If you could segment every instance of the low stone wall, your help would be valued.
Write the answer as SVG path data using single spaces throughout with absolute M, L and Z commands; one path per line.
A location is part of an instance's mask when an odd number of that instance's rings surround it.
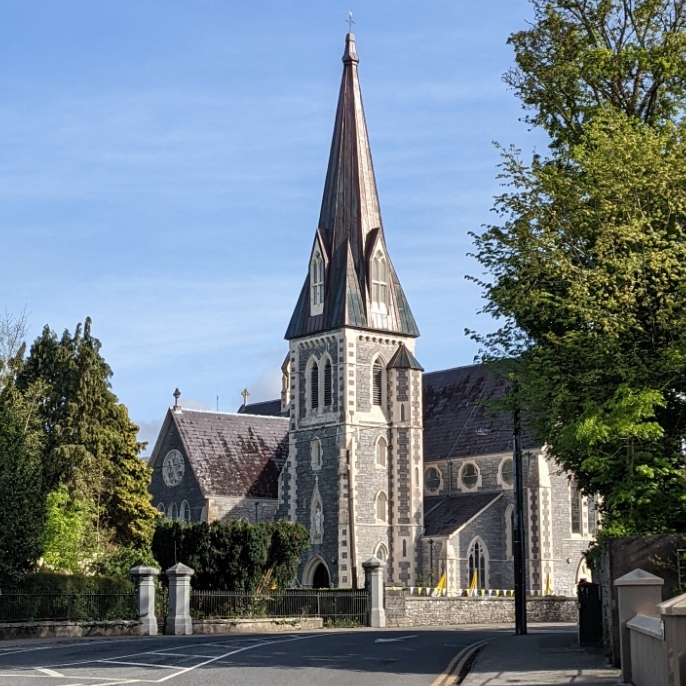
M 314 617 L 297 617 L 299 618 L 227 619 L 203 620 L 193 620 L 193 634 L 217 634 L 262 632 L 267 633 L 323 629 L 323 619 Z
M 114 620 L 112 621 L 72 621 L 0 623 L 0 640 L 32 638 L 62 638 L 100 636 L 136 636 L 141 634 L 141 622 L 136 620 Z
M 385 598 L 385 604 L 387 627 L 433 626 L 471 624 L 488 624 L 515 623 L 515 611 L 514 598 L 508 597 L 431 597 L 388 594 Z M 577 602 L 576 598 L 556 597 L 527 597 L 527 622 L 536 623 L 563 622 L 577 622 L 578 617 Z

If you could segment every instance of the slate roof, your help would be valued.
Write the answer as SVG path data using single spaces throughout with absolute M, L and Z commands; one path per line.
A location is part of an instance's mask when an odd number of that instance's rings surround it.
M 489 506 L 502 497 L 503 493 L 483 492 L 479 493 L 467 493 L 446 497 L 424 497 L 424 537 L 450 535 L 469 521 L 485 508 Z
M 288 455 L 288 419 L 244 414 L 217 413 L 182 409 L 182 411 L 171 411 L 171 417 L 177 428 L 187 456 L 204 496 L 241 496 L 265 498 L 278 498 L 278 476 Z
M 507 381 L 491 372 L 485 365 L 473 365 L 423 374 L 424 430 L 424 462 L 512 451 L 512 418 L 509 412 L 493 412 L 485 403 L 502 397 L 509 390 Z M 538 447 L 525 429 L 522 433 L 522 449 L 532 449 Z
M 356 327 L 419 336 L 419 331 L 388 254 L 384 237 L 377 190 L 358 76 L 358 61 L 354 34 L 346 35 L 346 44 L 343 60 L 344 65 L 325 186 L 315 242 L 323 252 L 324 270 L 324 294 L 323 313 L 310 316 L 310 293 L 309 274 L 306 278 L 285 336 L 290 339 L 347 325 Z M 370 264 L 377 247 L 382 247 L 387 259 L 389 291 L 388 315 L 385 321 L 371 314 L 370 280 Z
M 281 408 L 281 399 L 253 403 L 250 403 L 246 405 L 241 405 L 237 411 L 240 414 L 245 414 L 280 417 L 288 417 L 289 412 L 282 413 Z

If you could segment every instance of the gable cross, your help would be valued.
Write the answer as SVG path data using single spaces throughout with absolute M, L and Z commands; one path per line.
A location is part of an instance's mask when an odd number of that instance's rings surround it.
M 244 400 L 244 406 L 247 405 L 247 400 L 250 395 L 251 395 L 247 388 L 248 387 L 244 388 L 241 394 Z

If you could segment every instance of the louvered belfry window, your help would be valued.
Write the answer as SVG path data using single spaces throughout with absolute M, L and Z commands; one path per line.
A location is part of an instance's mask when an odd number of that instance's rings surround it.
M 387 302 L 388 279 L 387 278 L 387 264 L 382 252 L 380 250 L 374 257 L 372 265 L 372 301 L 377 304 L 385 306 Z
M 310 404 L 312 409 L 318 408 L 319 404 L 319 372 L 317 364 L 313 364 L 310 370 Z
M 329 407 L 332 405 L 332 366 L 329 360 L 326 360 L 324 370 L 324 406 Z
M 383 368 L 379 361 L 376 361 L 373 366 L 373 387 L 372 391 L 373 401 L 373 405 L 382 406 L 382 400 Z

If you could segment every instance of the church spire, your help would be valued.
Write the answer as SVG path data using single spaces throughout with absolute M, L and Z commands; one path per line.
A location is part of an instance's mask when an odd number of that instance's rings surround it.
M 376 184 L 358 76 L 358 59 L 354 34 L 348 33 L 342 60 L 344 65 L 325 186 L 312 256 L 313 264 L 302 290 L 286 334 L 287 339 L 344 326 L 351 326 L 414 336 L 420 335 L 389 257 L 385 244 Z

